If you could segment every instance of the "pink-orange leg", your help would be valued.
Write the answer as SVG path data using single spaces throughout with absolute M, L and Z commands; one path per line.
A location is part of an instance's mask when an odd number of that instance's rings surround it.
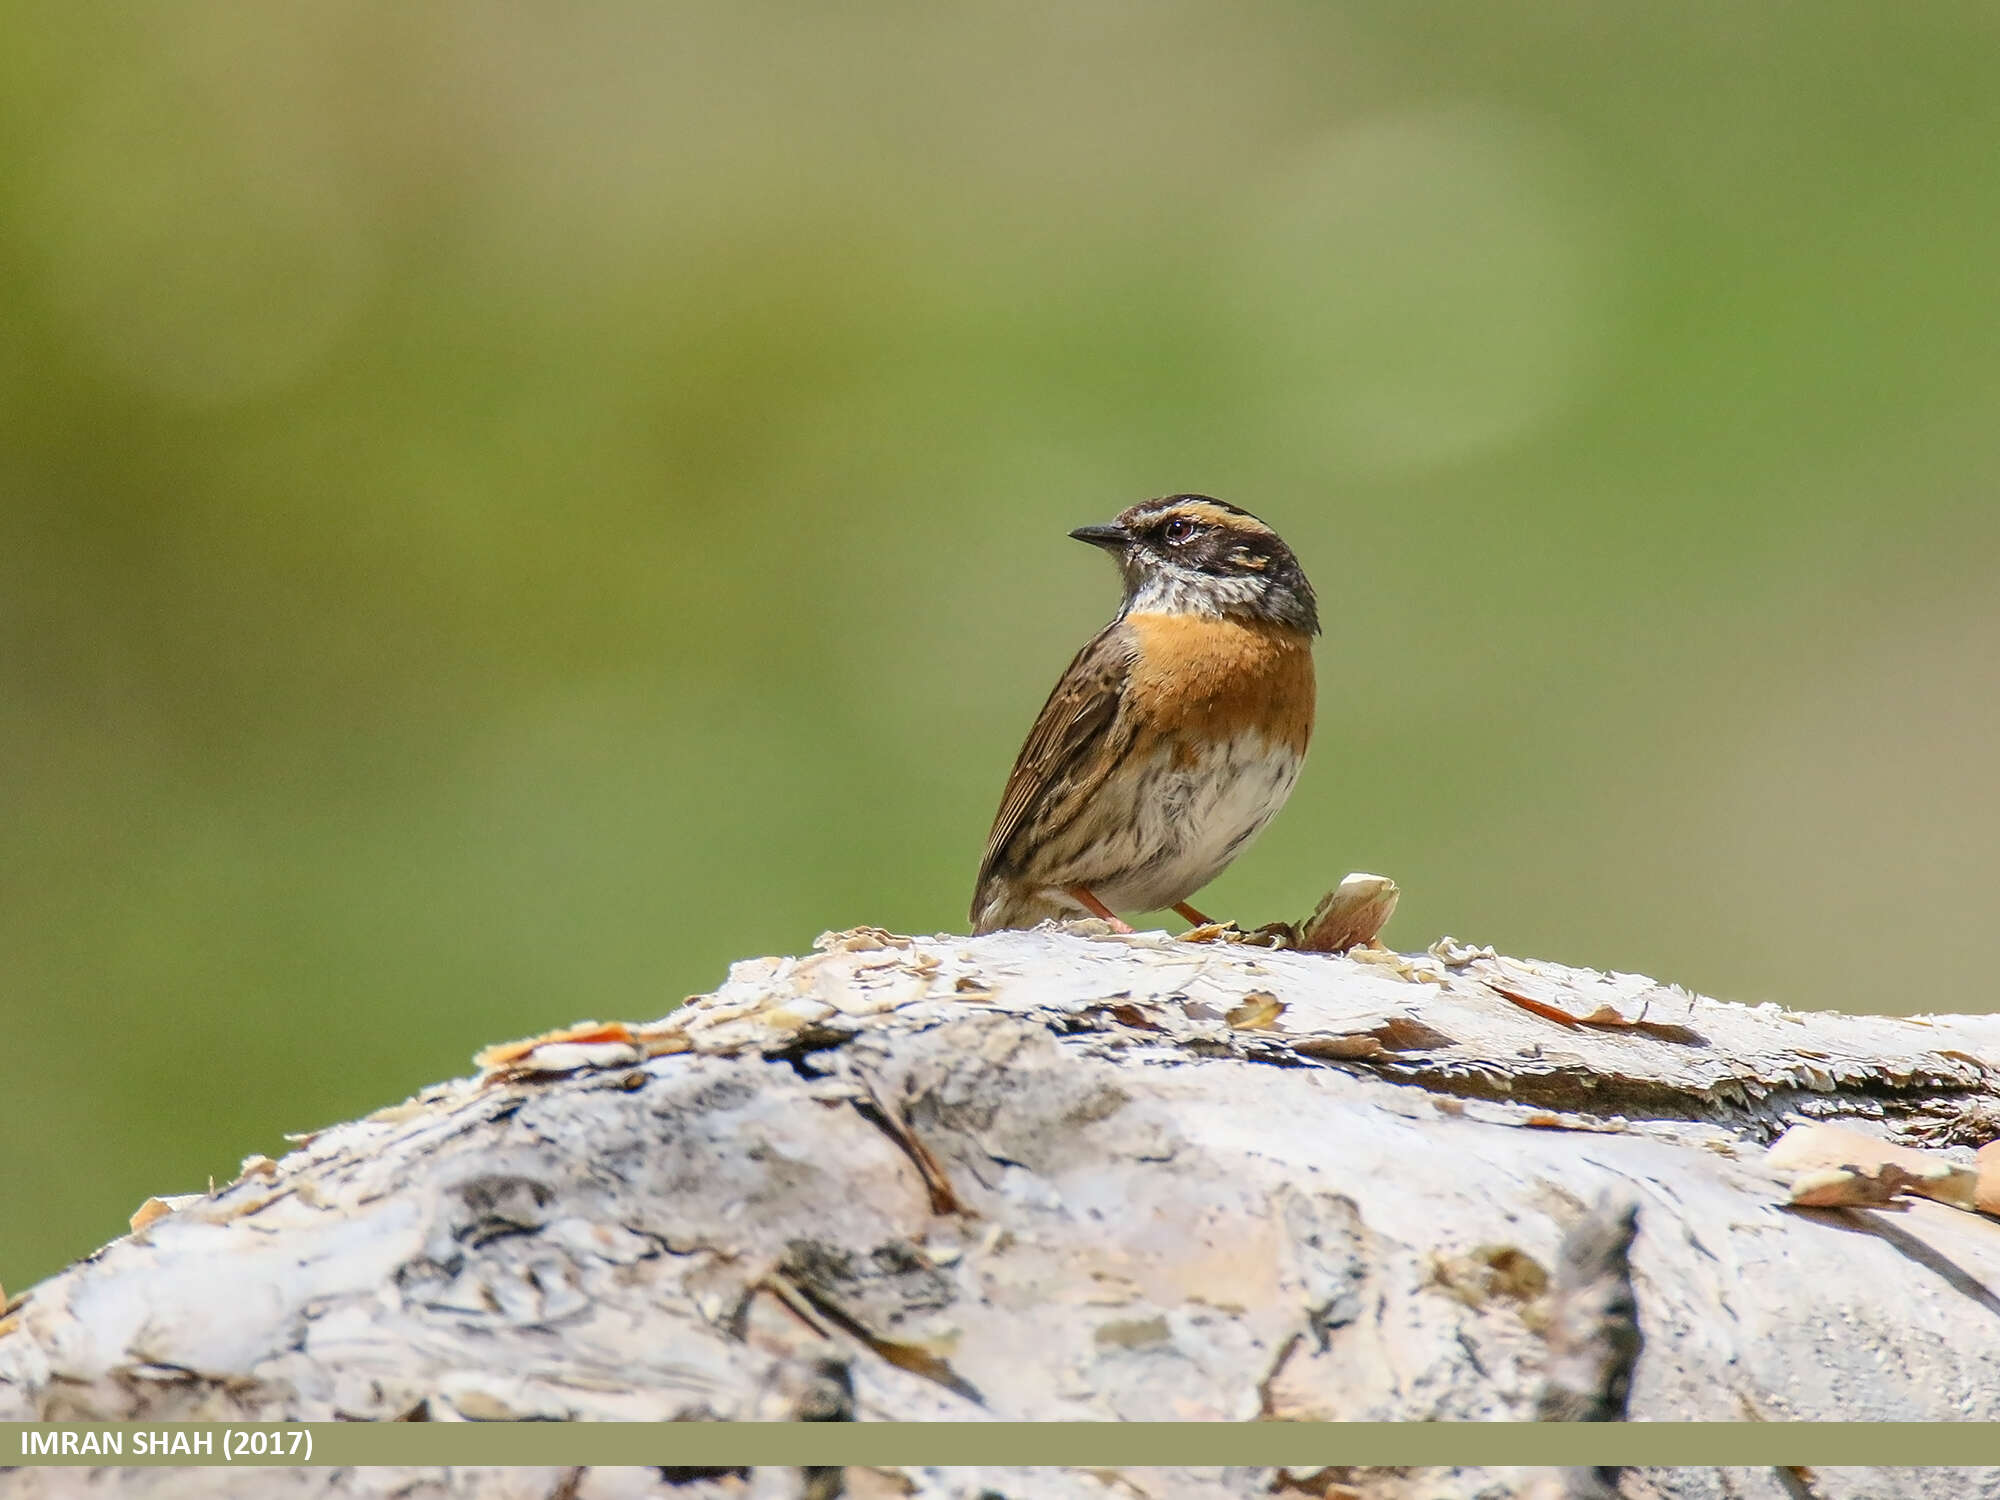
M 1107 922 L 1116 932 L 1130 933 L 1135 930 L 1109 909 L 1084 885 L 1068 887 L 1067 893 L 1092 914 Z
M 1174 905 L 1171 909 L 1190 923 L 1196 926 L 1205 926 L 1214 925 L 1213 920 L 1194 908 L 1189 903 L 1182 902 Z

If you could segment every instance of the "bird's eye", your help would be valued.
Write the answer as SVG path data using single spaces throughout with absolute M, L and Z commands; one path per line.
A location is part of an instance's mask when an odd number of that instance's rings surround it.
M 1194 533 L 1196 528 L 1192 521 L 1185 519 L 1176 519 L 1169 522 L 1162 533 L 1166 541 L 1177 544 L 1187 541 Z

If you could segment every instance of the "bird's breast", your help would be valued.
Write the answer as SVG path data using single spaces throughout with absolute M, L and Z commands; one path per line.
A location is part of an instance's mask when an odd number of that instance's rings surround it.
M 1314 725 L 1315 689 L 1310 637 L 1301 631 L 1272 623 L 1178 613 L 1135 613 L 1126 617 L 1135 647 L 1128 703 L 1158 730 L 1176 736 L 1186 757 L 1201 756 L 1207 747 L 1231 746 L 1247 738 L 1262 738 L 1272 749 L 1288 751 L 1294 762 L 1304 754 Z

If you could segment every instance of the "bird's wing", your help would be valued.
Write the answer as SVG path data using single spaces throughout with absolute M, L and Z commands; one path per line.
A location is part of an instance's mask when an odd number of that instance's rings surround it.
M 994 871 L 1005 863 L 1010 845 L 1038 807 L 1051 807 L 1095 786 L 1103 771 L 1121 755 L 1120 736 L 1112 732 L 1122 706 L 1131 668 L 1132 642 L 1122 618 L 1111 623 L 1080 650 L 1057 683 L 1025 741 L 1005 787 L 974 888 L 981 892 Z

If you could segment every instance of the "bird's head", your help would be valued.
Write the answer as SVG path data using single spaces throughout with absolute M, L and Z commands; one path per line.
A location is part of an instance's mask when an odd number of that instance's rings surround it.
M 1126 510 L 1108 524 L 1080 527 L 1069 535 L 1105 549 L 1118 560 L 1125 582 L 1125 611 L 1195 613 L 1259 619 L 1315 634 L 1319 631 L 1316 596 L 1292 550 L 1268 525 L 1244 510 L 1207 496 L 1180 494 L 1143 502 Z

